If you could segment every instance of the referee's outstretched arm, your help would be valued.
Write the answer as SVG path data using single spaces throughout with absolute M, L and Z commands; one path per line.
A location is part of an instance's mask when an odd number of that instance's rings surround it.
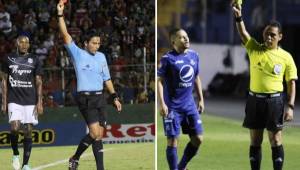
M 236 26 L 240 36 L 243 44 L 247 43 L 250 38 L 251 38 L 245 27 L 245 25 L 242 18 L 241 5 L 239 5 L 235 3 L 232 4 L 232 9 L 235 16 Z
M 72 39 L 71 35 L 68 32 L 66 27 L 66 23 L 65 23 L 63 15 L 64 7 L 64 2 L 61 0 L 60 0 L 57 6 L 57 10 L 58 22 L 59 29 L 64 41 L 64 44 L 68 44 L 71 43 Z

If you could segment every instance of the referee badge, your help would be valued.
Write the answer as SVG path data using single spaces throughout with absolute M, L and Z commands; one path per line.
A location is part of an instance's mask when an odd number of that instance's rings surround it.
M 275 64 L 274 66 L 274 70 L 273 70 L 276 75 L 279 75 L 280 74 L 282 69 L 282 65 L 280 64 Z

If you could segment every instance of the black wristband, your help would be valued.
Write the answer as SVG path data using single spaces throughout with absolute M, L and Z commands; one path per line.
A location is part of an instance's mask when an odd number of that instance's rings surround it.
M 119 98 L 117 94 L 118 93 L 113 93 L 112 95 L 111 93 L 111 98 L 113 101 L 118 100 L 119 100 Z
M 238 16 L 240 17 L 235 17 L 235 21 L 238 22 L 242 22 L 243 21 L 242 16 Z
M 58 13 L 57 17 L 63 17 L 64 15 L 63 14 L 59 15 Z
M 292 104 L 288 104 L 288 107 L 292 109 L 293 111 L 294 109 L 294 105 Z

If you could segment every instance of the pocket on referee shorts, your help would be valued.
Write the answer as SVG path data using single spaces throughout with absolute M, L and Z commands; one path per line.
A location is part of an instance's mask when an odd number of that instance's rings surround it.
M 249 95 L 246 103 L 245 112 L 245 119 L 247 123 L 249 123 L 253 121 L 255 121 L 256 115 L 256 111 L 257 113 L 256 108 L 257 110 L 256 105 L 256 101 L 255 97 L 250 96 Z

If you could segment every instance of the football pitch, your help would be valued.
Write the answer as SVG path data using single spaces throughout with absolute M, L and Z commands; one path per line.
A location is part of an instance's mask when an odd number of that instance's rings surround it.
M 104 144 L 104 154 L 105 170 L 154 170 L 154 155 L 155 155 L 154 151 L 155 143 L 133 143 L 129 144 L 110 144 L 112 145 Z M 32 156 L 31 154 L 30 164 L 33 170 L 64 170 L 68 169 L 68 164 L 67 159 L 76 151 L 76 146 L 63 146 L 59 147 L 33 147 Z M 79 170 L 96 170 L 96 165 L 92 151 L 90 147 L 81 158 L 79 164 Z M 7 170 L 12 169 L 11 164 L 11 156 L 12 152 L 11 149 L 0 149 L 0 170 Z M 23 152 L 23 148 L 20 148 L 20 157 Z
M 240 121 L 212 116 L 206 113 L 201 116 L 204 124 L 204 141 L 200 148 L 200 152 L 192 159 L 187 168 L 190 170 L 249 170 L 250 168 L 248 156 L 249 138 L 248 130 L 242 127 Z M 285 159 L 284 170 L 294 170 L 299 169 L 300 165 L 299 157 L 300 149 L 300 127 L 286 127 L 284 130 L 283 141 L 285 152 Z M 166 139 L 163 132 L 162 121 L 159 116 L 157 124 L 158 125 L 157 134 L 158 142 L 157 146 L 158 166 L 158 170 L 167 170 L 168 168 L 167 162 L 165 157 Z M 267 136 L 266 131 L 262 148 L 263 156 L 261 170 L 273 170 L 271 158 L 271 150 Z M 188 142 L 188 137 L 184 135 L 179 138 L 179 146 L 178 153 L 180 159 L 186 143 Z

